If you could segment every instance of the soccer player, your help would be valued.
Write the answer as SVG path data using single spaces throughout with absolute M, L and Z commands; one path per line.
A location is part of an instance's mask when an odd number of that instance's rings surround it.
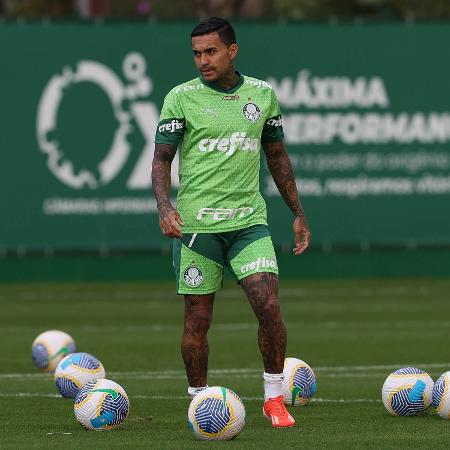
M 293 227 L 295 242 L 293 255 L 300 255 L 310 244 L 310 232 L 299 198 L 292 168 L 283 143 L 283 134 L 279 103 L 271 86 L 266 82 L 241 74 L 235 70 L 234 62 L 238 52 L 234 30 L 228 21 L 213 17 L 198 24 L 191 33 L 193 57 L 201 76 L 173 88 L 165 98 L 155 138 L 155 150 L 152 168 L 152 184 L 158 207 L 160 228 L 165 236 L 173 239 L 173 257 L 178 293 L 185 296 L 185 314 L 181 350 L 189 383 L 189 393 L 192 397 L 207 387 L 208 344 L 207 333 L 211 323 L 215 294 L 222 285 L 224 267 L 228 268 L 242 287 L 259 322 L 258 341 L 264 365 L 263 373 L 265 397 L 263 414 L 272 421 L 272 427 L 290 427 L 296 423 L 282 403 L 283 369 L 287 336 L 278 301 L 278 271 L 276 257 L 267 224 L 265 201 L 259 192 L 260 149 L 264 151 L 269 169 L 279 191 L 294 216 Z M 169 196 L 171 165 L 178 147 L 180 160 L 179 170 L 180 182 L 176 207 L 171 204 Z

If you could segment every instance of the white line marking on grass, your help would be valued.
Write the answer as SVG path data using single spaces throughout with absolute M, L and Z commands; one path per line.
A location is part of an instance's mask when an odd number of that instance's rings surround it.
M 177 377 L 181 375 L 185 377 L 186 375 L 185 370 L 167 370 L 165 371 L 161 371 L 123 372 L 110 372 L 110 376 L 125 377 L 139 377 L 143 376 L 158 377 L 172 376 Z M 246 375 L 250 374 L 254 375 L 259 374 L 262 378 L 263 369 L 239 368 L 231 368 L 229 369 L 212 369 L 208 370 L 208 375 Z
M 61 395 L 57 394 L 41 393 L 19 392 L 15 393 L 1 393 L 0 391 L 0 397 L 9 398 L 7 397 L 20 398 L 27 398 L 31 397 L 46 398 L 60 398 L 62 399 Z
M 151 374 L 133 375 L 129 375 L 121 376 L 110 372 L 111 378 L 122 378 L 125 380 L 186 380 L 186 374 L 179 374 L 155 375 Z M 249 375 L 240 375 L 232 374 L 228 376 L 231 378 L 241 377 L 244 378 L 255 378 L 255 375 L 247 376 Z
M 382 400 L 374 399 L 368 399 L 364 398 L 356 399 L 336 399 L 314 398 L 310 402 L 317 403 L 340 403 L 344 404 L 357 403 L 380 403 Z M 38 393 L 29 393 L 25 392 L 11 393 L 0 393 L 0 398 L 29 398 L 33 397 L 44 398 L 62 398 L 59 394 Z M 157 400 L 182 400 L 188 402 L 191 400 L 189 396 L 174 396 L 152 395 L 141 395 L 128 396 L 132 399 Z M 263 401 L 263 397 L 240 397 L 244 401 Z
M 385 373 L 372 373 L 366 374 L 360 372 L 375 370 L 395 370 L 404 367 L 416 367 L 430 369 L 436 368 L 437 369 L 450 367 L 450 362 L 448 363 L 436 363 L 426 364 L 428 363 L 410 364 L 406 363 L 400 364 L 379 365 L 357 366 L 323 366 L 313 367 L 314 372 L 323 376 L 334 377 L 372 377 L 389 375 Z M 118 377 L 138 379 L 163 379 L 166 377 L 169 379 L 185 378 L 186 375 L 184 370 L 162 370 L 164 371 L 132 372 L 110 372 L 111 377 Z M 263 369 L 245 369 L 231 368 L 229 369 L 212 369 L 208 371 L 208 375 L 225 375 L 229 377 L 236 377 L 249 378 L 262 376 Z
M 432 368 L 444 368 L 450 366 L 450 362 L 442 363 L 410 363 L 401 363 L 385 365 L 371 365 L 349 366 L 325 366 L 313 367 L 314 371 L 353 371 L 351 370 L 360 371 L 366 370 L 389 369 L 396 369 L 404 367 Z
M 175 374 L 150 374 L 152 373 L 144 374 L 129 374 L 125 375 L 111 372 L 107 374 L 112 378 L 115 378 L 125 380 L 186 380 L 186 377 L 185 373 Z M 373 378 L 386 377 L 389 373 L 348 373 L 343 372 L 339 373 L 321 373 L 320 378 Z M 257 373 L 231 373 L 223 374 L 226 378 L 251 379 L 258 379 L 262 378 L 259 370 Z M 26 381 L 26 379 L 22 379 L 19 377 L 9 377 L 9 379 L 13 379 L 16 381 Z M 215 374 L 216 378 L 221 374 Z M 214 374 L 209 373 L 210 376 L 214 376 Z
M 316 398 L 312 398 L 310 402 L 317 403 L 379 403 L 383 400 L 362 398 L 360 399 L 334 399 Z M 187 396 L 175 396 L 141 395 L 137 395 L 135 396 L 131 396 L 131 398 L 139 399 L 160 400 L 185 400 L 190 401 L 191 399 Z M 263 397 L 247 397 L 243 397 L 239 397 L 244 401 L 263 401 Z
M 7 379 L 12 378 L 10 379 L 19 378 L 25 379 L 32 378 L 40 378 L 44 379 L 47 378 L 49 379 L 54 377 L 54 375 L 52 374 L 32 373 L 3 373 L 5 374 L 0 374 L 0 379 Z
M 145 374 L 141 375 L 133 375 L 121 376 L 113 373 L 113 378 L 122 378 L 125 380 L 185 380 L 187 376 L 183 373 L 178 375 L 174 374 L 162 375 Z M 342 372 L 340 373 L 326 373 L 320 374 L 320 378 L 376 378 L 385 377 L 389 374 L 385 373 L 346 373 Z M 260 371 L 257 373 L 232 373 L 226 374 L 226 378 L 251 379 L 260 379 L 261 377 Z
M 364 398 L 360 399 L 329 399 L 317 398 L 313 398 L 312 397 L 311 402 L 316 403 L 380 403 L 383 401 L 380 399 L 368 399 Z
M 450 320 L 392 321 L 373 321 L 369 322 L 351 321 L 329 321 L 307 322 L 296 322 L 287 320 L 288 329 L 310 329 L 327 331 L 336 329 L 343 330 L 353 329 L 355 333 L 361 330 L 391 330 L 429 327 L 435 329 L 450 328 Z M 125 325 L 120 328 L 122 332 L 144 331 L 148 333 L 161 333 L 169 331 L 179 331 L 181 326 L 168 324 L 150 325 L 143 324 L 141 325 Z M 212 327 L 212 333 L 225 332 L 253 331 L 257 330 L 258 326 L 256 322 L 226 323 L 215 323 Z M 113 331 L 117 328 L 113 325 L 92 325 L 79 326 L 79 330 L 96 334 L 103 334 L 106 330 Z M 4 326 L 1 331 L 5 334 L 35 328 L 31 326 Z
M 373 373 L 375 372 L 367 373 L 349 373 L 341 372 L 339 373 L 321 373 L 320 376 L 322 378 L 377 378 L 382 377 L 386 378 L 388 374 L 389 373 L 383 372 L 385 373 Z
M 429 369 L 450 368 L 450 361 L 443 363 L 401 363 L 385 365 L 369 365 L 347 366 L 313 366 L 313 370 L 317 373 L 330 374 L 334 374 L 337 376 L 341 373 L 345 373 L 345 376 L 352 376 L 352 372 L 355 372 L 354 377 L 364 376 L 364 374 L 360 375 L 359 372 L 370 371 L 398 369 L 404 367 L 416 367 L 424 369 Z M 181 378 L 185 378 L 185 370 L 163 370 L 161 371 L 127 371 L 107 372 L 110 377 L 120 377 L 133 379 L 146 378 L 164 379 Z M 230 368 L 228 369 L 212 369 L 207 372 L 211 375 L 243 376 L 248 375 L 253 375 L 262 376 L 263 368 Z M 4 373 L 0 375 L 0 379 L 20 379 L 37 378 L 48 379 L 53 378 L 53 374 L 41 373 Z M 372 376 L 379 375 L 373 373 L 366 376 Z
M 188 395 L 184 396 L 169 396 L 157 395 L 153 395 L 137 394 L 139 395 L 129 396 L 129 397 L 133 399 L 156 400 L 185 400 L 189 402 L 193 399 Z
M 70 435 L 73 433 L 67 432 L 47 432 L 46 435 Z

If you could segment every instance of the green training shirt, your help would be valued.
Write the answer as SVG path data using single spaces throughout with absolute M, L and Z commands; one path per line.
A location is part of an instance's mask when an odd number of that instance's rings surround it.
M 241 75 L 238 83 L 228 90 L 209 83 L 201 78 L 191 80 L 172 89 L 165 98 L 155 138 L 155 143 L 175 145 L 179 147 L 180 156 L 179 173 L 180 183 L 177 200 L 177 208 L 184 222 L 183 231 L 187 233 L 203 232 L 216 233 L 236 230 L 258 224 L 267 224 L 266 204 L 259 190 L 260 155 L 261 143 L 272 143 L 284 139 L 279 104 L 274 91 L 268 83 L 251 77 Z

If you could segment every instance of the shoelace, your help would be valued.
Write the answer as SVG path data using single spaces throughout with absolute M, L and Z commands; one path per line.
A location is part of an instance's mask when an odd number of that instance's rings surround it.
M 281 416 L 287 415 L 287 411 L 284 406 L 281 402 L 276 400 L 272 400 L 271 403 L 273 406 L 272 405 L 274 415 Z

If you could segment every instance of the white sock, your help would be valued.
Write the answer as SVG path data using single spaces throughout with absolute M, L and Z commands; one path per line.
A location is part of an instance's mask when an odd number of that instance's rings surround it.
M 264 384 L 264 395 L 265 401 L 270 398 L 274 398 L 282 395 L 282 384 L 284 377 L 283 373 L 277 374 L 272 374 L 264 372 L 263 374 Z
M 196 396 L 196 395 L 210 386 L 207 385 L 203 387 L 188 387 L 188 393 L 192 398 Z

